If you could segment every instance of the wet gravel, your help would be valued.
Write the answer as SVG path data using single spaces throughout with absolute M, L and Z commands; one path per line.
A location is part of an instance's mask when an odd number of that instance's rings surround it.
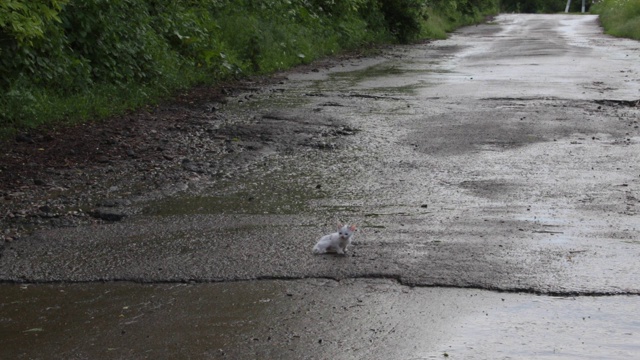
M 276 154 L 292 154 L 304 149 L 331 151 L 341 147 L 341 138 L 356 134 L 359 130 L 340 120 L 322 115 L 316 110 L 295 113 L 239 111 L 233 117 L 223 113 L 226 107 L 249 108 L 255 97 L 267 98 L 281 92 L 288 73 L 284 72 L 268 77 L 256 77 L 223 84 L 217 87 L 197 87 L 184 92 L 164 104 L 101 121 L 25 132 L 0 143 L 0 241 L 8 243 L 18 240 L 36 230 L 67 227 L 120 221 L 141 211 L 140 203 L 186 193 L 196 193 L 215 187 L 217 183 L 237 179 L 267 158 Z M 329 67 L 337 61 L 361 56 L 355 53 L 299 67 L 292 71 L 310 72 Z

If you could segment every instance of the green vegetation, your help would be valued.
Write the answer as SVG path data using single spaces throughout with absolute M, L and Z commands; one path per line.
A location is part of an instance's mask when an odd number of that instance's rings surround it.
M 309 62 L 320 57 L 374 43 L 397 42 L 406 43 L 425 38 L 444 38 L 447 32 L 459 26 L 481 21 L 485 15 L 497 12 L 498 0 L 319 0 L 178 0 L 0 0 L 0 137 L 25 129 L 50 124 L 73 123 L 102 118 L 156 102 L 182 89 L 201 84 L 214 84 L 222 80 L 255 74 L 264 74 Z
M 518 13 L 559 13 L 565 11 L 567 0 L 500 0 L 500 8 L 501 12 Z M 582 8 L 582 0 L 572 0 L 569 9 L 570 12 L 581 12 Z M 587 12 L 591 5 L 592 0 L 587 0 L 585 4 Z
M 527 13 L 555 13 L 564 11 L 566 4 L 566 0 L 501 0 L 501 11 L 504 12 Z M 572 0 L 572 9 L 575 8 L 579 11 L 578 5 L 581 7 L 580 0 Z
M 619 37 L 625 37 L 640 40 L 640 1 L 636 0 L 604 0 L 592 6 L 591 12 L 599 14 L 601 23 L 607 34 Z

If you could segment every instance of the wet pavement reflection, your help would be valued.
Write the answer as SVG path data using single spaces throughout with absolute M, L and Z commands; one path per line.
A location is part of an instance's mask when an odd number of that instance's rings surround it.
M 289 281 L 279 280 L 199 284 L 160 284 L 106 283 L 30 285 L 2 285 L 0 289 L 0 359 L 158 359 L 181 358 L 202 359 L 217 358 L 240 359 L 517 359 L 545 358 L 558 359 L 630 359 L 640 353 L 640 321 L 636 315 L 640 304 L 639 296 L 583 297 L 553 297 L 469 289 L 406 287 L 392 280 L 378 279 L 342 280 L 309 279 Z

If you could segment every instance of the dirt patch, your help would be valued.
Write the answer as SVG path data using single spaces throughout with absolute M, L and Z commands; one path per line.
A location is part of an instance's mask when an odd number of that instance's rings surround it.
M 337 62 L 364 55 L 353 53 L 320 61 L 268 77 L 256 77 L 222 84 L 216 87 L 196 87 L 181 93 L 167 103 L 97 122 L 28 131 L 0 143 L 0 221 L 1 225 L 0 241 L 12 242 L 35 229 L 70 226 L 123 219 L 135 212 L 130 205 L 137 197 L 157 191 L 170 195 L 185 189 L 185 183 L 194 177 L 204 177 L 209 179 L 232 178 L 250 163 L 274 153 L 293 153 L 299 148 L 312 148 L 330 151 L 341 146 L 341 137 L 354 134 L 358 131 L 341 120 L 323 116 L 312 111 L 267 112 L 241 119 L 230 119 L 224 113 L 225 106 L 251 103 L 255 94 L 281 91 L 290 72 L 312 72 L 331 67 Z

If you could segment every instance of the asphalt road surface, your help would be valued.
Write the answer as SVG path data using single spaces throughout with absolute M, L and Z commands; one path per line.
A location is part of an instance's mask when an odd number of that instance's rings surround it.
M 229 122 L 219 125 L 246 149 L 227 166 L 245 167 L 241 175 L 224 181 L 197 176 L 166 196 L 131 199 L 132 215 L 114 224 L 45 230 L 3 247 L 0 262 L 0 334 L 0 358 L 56 358 L 407 359 L 629 359 L 640 354 L 640 214 L 640 43 L 603 35 L 594 15 L 500 15 L 491 23 L 461 29 L 446 40 L 389 49 L 378 57 L 347 60 L 328 68 L 290 74 L 287 81 L 228 103 L 221 111 Z M 313 255 L 311 249 L 319 237 L 333 231 L 337 219 L 360 226 L 347 256 Z

